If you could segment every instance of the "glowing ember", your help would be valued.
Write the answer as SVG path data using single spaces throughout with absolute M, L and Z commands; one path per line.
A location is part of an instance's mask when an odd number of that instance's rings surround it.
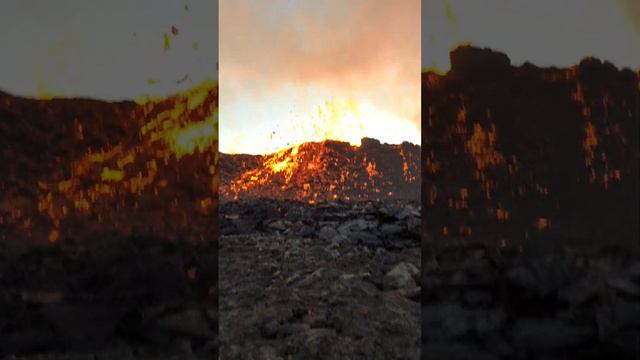
M 539 230 L 544 230 L 548 228 L 549 228 L 550 224 L 549 219 L 545 218 L 539 218 L 536 225 Z
M 124 176 L 124 172 L 117 170 L 113 170 L 106 167 L 103 170 L 101 177 L 103 181 L 120 181 L 122 180 Z M 60 185 L 67 183 L 70 184 L 69 180 L 65 181 L 62 181 Z M 60 188 L 64 188 L 61 185 Z M 65 188 L 68 189 L 70 188 Z

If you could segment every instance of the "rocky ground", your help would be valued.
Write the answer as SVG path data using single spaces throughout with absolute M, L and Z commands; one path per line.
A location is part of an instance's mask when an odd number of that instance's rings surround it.
M 305 203 L 269 200 L 250 200 L 239 202 L 229 202 L 221 205 L 220 273 L 220 354 L 223 359 L 418 359 L 420 355 L 420 288 L 419 284 L 420 250 L 420 207 L 414 203 L 400 202 L 319 203 L 313 206 Z
M 217 314 L 216 309 L 217 247 L 215 243 L 189 243 L 142 237 L 120 238 L 105 236 L 83 243 L 66 240 L 60 243 L 43 247 L 30 246 L 21 248 L 3 243 L 0 247 L 0 359 L 208 359 L 217 357 Z
M 434 255 L 425 255 L 424 260 L 422 317 L 423 357 L 433 359 L 640 359 L 640 255 L 621 249 L 577 250 L 565 249 L 561 251 L 538 253 L 478 246 L 433 250 Z

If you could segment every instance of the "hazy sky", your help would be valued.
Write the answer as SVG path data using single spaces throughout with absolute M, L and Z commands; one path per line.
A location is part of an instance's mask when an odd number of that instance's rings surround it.
M 220 0 L 220 147 L 223 152 L 263 153 L 307 141 L 337 136 L 342 139 L 366 135 L 391 143 L 405 141 L 420 142 L 420 0 L 268 0 Z M 341 126 L 327 126 L 328 113 L 334 114 L 331 124 Z M 317 113 L 320 105 L 324 106 L 324 118 Z M 351 110 L 343 111 L 346 104 L 351 104 Z
M 464 42 L 483 47 L 488 47 L 507 53 L 515 65 L 527 61 L 542 66 L 565 66 L 575 64 L 587 55 L 610 61 L 620 67 L 640 68 L 640 0 L 422 0 L 422 24 L 423 28 L 422 49 L 423 67 L 446 72 L 449 68 L 449 51 Z
M 0 12 L 0 89 L 19 95 L 37 96 L 43 93 L 65 96 L 83 96 L 113 100 L 138 98 L 144 95 L 165 95 L 190 87 L 207 78 L 216 78 L 218 21 L 218 8 L 216 0 L 3 0 Z M 165 32 L 168 36 L 169 46 L 165 51 Z M 172 34 L 172 25 L 179 31 L 177 35 Z

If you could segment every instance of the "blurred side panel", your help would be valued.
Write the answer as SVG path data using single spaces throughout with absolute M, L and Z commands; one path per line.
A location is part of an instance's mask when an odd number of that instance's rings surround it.
M 165 2 L 149 1 L 62 1 L 55 2 L 5 1 L 0 16 L 0 47 L 3 53 L 0 74 L 0 284 L 0 358 L 158 358 L 217 357 L 218 120 L 218 88 L 217 61 L 218 3 L 210 0 Z

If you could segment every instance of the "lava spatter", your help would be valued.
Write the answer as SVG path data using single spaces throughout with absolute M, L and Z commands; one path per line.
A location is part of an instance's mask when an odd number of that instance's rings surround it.
M 54 243 L 62 237 L 77 236 L 76 232 L 106 225 L 121 232 L 160 232 L 162 227 L 176 229 L 187 226 L 192 213 L 208 213 L 217 199 L 218 90 L 216 81 L 207 81 L 192 89 L 166 98 L 144 98 L 135 102 L 107 103 L 94 100 L 72 99 L 32 100 L 3 96 L 3 110 L 11 117 L 23 116 L 25 108 L 36 107 L 37 119 L 26 118 L 24 122 L 3 123 L 8 136 L 28 132 L 39 146 L 47 152 L 39 159 L 16 143 L 6 149 L 4 156 L 16 155 L 32 172 L 20 172 L 21 168 L 13 163 L 6 178 L 30 196 L 20 197 L 24 202 L 9 206 L 14 215 L 7 222 L 24 222 L 27 218 L 39 229 L 49 228 L 46 238 Z M 142 220 L 149 209 L 167 221 L 160 226 L 158 221 L 146 222 Z M 7 193 L 5 201 L 9 202 L 16 194 Z M 52 128 L 49 134 L 39 128 Z M 188 186 L 180 179 L 189 178 Z M 35 237 L 34 232 L 29 232 L 26 237 Z

